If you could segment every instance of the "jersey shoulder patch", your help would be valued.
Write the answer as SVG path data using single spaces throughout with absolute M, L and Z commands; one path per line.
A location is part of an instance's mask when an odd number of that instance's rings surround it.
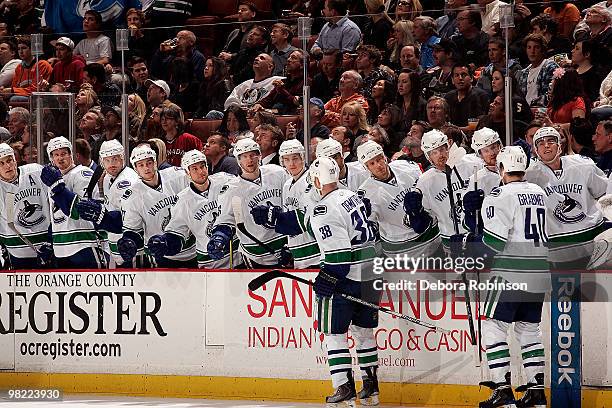
M 121 198 L 122 200 L 126 200 L 128 198 L 132 195 L 133 191 L 132 189 L 127 189 L 123 194 Z
M 125 189 L 130 187 L 131 186 L 131 182 L 128 180 L 121 180 L 117 185 L 117 189 Z
M 223 194 L 229 190 L 230 186 L 229 184 L 226 184 L 222 186 L 219 192 L 219 195 Z
M 495 187 L 490 193 L 489 195 L 493 197 L 498 197 L 501 193 L 502 191 L 500 187 Z
M 313 216 L 319 216 L 327 214 L 327 209 L 326 205 L 317 205 L 313 210 Z
M 90 178 L 92 177 L 94 172 L 90 169 L 86 169 L 81 171 L 81 175 L 86 178 Z

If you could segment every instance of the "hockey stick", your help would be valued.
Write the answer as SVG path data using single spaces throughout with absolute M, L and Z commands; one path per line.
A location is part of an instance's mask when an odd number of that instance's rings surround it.
M 471 344 L 475 346 L 477 345 L 477 341 L 474 326 L 473 316 L 471 308 L 471 303 L 469 291 L 469 285 L 465 273 L 460 274 L 465 287 L 464 293 L 466 305 L 466 309 L 468 320 L 471 339 Z M 451 179 L 452 169 L 447 163 L 445 166 L 445 173 L 446 179 L 451 213 L 455 234 L 459 235 L 459 229 L 457 215 L 455 208 L 454 192 L 453 192 Z
M 242 211 L 242 203 L 240 197 L 236 196 L 232 196 L 231 202 L 237 229 L 243 233 L 243 234 L 263 248 L 271 254 L 277 256 L 276 252 L 272 247 L 258 239 L 247 230 L 244 223 L 244 217 Z
M 86 188 L 86 198 L 90 200 L 92 199 L 93 190 L 98 183 L 104 171 L 104 169 L 100 164 L 95 170 Z M 102 267 L 102 269 L 106 269 L 107 265 L 106 264 L 106 256 L 99 236 L 97 230 L 94 232 L 96 240 L 98 247 L 102 252 L 100 259 L 100 263 Z
M 482 373 L 482 343 L 481 328 L 482 324 L 481 319 L 480 291 L 480 270 L 476 268 L 476 274 L 478 286 L 475 296 L 475 300 L 477 312 L 476 317 L 477 321 L 478 335 L 477 348 L 478 346 L 478 362 L 477 367 L 480 367 L 481 371 L 481 380 L 483 376 Z M 478 191 L 478 166 L 474 166 L 474 191 Z M 478 228 L 479 214 L 478 209 L 475 213 L 475 233 L 478 234 Z
M 335 294 L 339 295 L 346 299 L 385 313 L 389 314 L 398 318 L 406 320 L 418 325 L 446 334 L 450 334 L 450 331 L 407 315 L 402 314 L 378 305 L 368 302 L 356 297 L 340 292 L 335 292 Z M 297 276 L 288 273 L 281 270 L 275 269 L 258 276 L 249 282 L 248 286 L 249 290 L 254 291 L 258 289 L 271 280 L 278 278 L 288 278 L 313 287 L 313 282 Z
M 6 192 L 5 203 L 7 218 L 7 224 L 10 229 L 31 249 L 37 254 L 39 254 L 38 250 L 30 240 L 18 231 L 14 223 L 14 198 L 15 194 L 11 192 Z M 43 259 L 40 259 L 40 265 L 45 266 L 46 264 Z

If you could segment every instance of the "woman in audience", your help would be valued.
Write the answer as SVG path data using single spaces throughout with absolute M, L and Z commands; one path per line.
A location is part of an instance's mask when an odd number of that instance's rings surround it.
M 397 102 L 402 114 L 402 121 L 399 128 L 401 132 L 405 133 L 410 129 L 413 120 L 426 120 L 426 102 L 422 96 L 422 87 L 419 74 L 415 71 L 403 71 L 398 75 L 397 94 Z
M 83 116 L 92 108 L 100 105 L 97 94 L 89 84 L 84 84 L 78 93 L 75 98 L 75 123 L 79 123 Z M 78 136 L 78 130 L 77 133 Z
M 250 128 L 247 118 L 246 112 L 237 105 L 232 105 L 224 112 L 224 116 L 218 130 L 227 137 L 233 145 L 238 140 L 245 138 L 254 138 L 254 135 Z
M 203 74 L 204 79 L 200 86 L 199 91 L 198 106 L 194 117 L 199 118 L 205 118 L 210 111 L 223 111 L 224 103 L 229 95 L 228 82 L 226 79 L 227 68 L 225 62 L 221 59 L 217 57 L 211 57 L 206 60 Z
M 395 11 L 396 21 L 409 20 L 413 21 L 416 17 L 420 16 L 423 11 L 423 7 L 419 0 L 399 0 L 396 7 Z
M 141 97 L 137 94 L 130 94 L 128 97 L 128 108 L 129 124 L 130 146 L 135 141 L 142 140 L 141 136 L 143 132 L 143 124 L 145 123 L 146 113 L 146 106 Z
M 571 53 L 571 58 L 572 64 L 576 69 L 581 80 L 585 91 L 591 103 L 595 102 L 599 97 L 599 91 L 604 75 L 599 68 L 593 65 L 593 57 L 596 51 L 592 40 L 582 40 L 575 43 Z
M 576 70 L 572 69 L 557 68 L 554 72 L 549 105 L 547 109 L 547 114 L 553 124 L 566 124 L 570 123 L 572 119 L 577 117 L 586 118 L 590 110 L 588 99 L 585 93 L 580 79 Z
M 513 120 L 519 120 L 528 124 L 533 118 L 533 114 L 525 98 L 521 93 L 514 76 L 511 76 L 512 87 L 513 115 Z M 504 97 L 505 89 L 505 69 L 501 70 L 497 68 L 493 68 L 491 84 L 493 94 L 491 100 L 492 103 L 498 95 Z
M 388 158 L 392 156 L 398 148 L 399 144 L 395 145 L 391 142 L 390 138 L 387 132 L 383 127 L 378 124 L 374 124 L 370 129 L 368 133 L 367 140 L 372 140 L 378 143 L 382 147 L 386 157 Z
M 390 67 L 396 69 L 400 67 L 400 56 L 402 48 L 407 45 L 414 45 L 415 43 L 413 35 L 413 22 L 409 20 L 403 20 L 395 23 L 390 36 L 386 43 L 389 57 L 388 60 Z
M 360 103 L 355 101 L 344 104 L 341 110 L 341 125 L 350 130 L 356 138 L 360 136 L 368 134 L 369 127 L 367 123 L 366 115 L 365 111 Z
M 374 124 L 378 119 L 379 114 L 386 105 L 394 102 L 396 89 L 394 84 L 389 81 L 381 79 L 376 82 L 372 88 L 371 96 L 368 101 L 369 110 L 367 116 L 367 120 L 369 124 Z
M 399 132 L 398 129 L 402 122 L 402 113 L 399 107 L 393 104 L 387 104 L 378 116 L 376 124 L 386 131 L 389 140 L 394 149 L 398 147 L 402 139 L 405 135 L 405 132 Z

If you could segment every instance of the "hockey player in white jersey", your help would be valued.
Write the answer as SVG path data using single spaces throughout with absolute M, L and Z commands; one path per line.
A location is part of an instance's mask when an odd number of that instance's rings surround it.
M 102 143 L 99 154 L 105 173 L 103 180 L 103 189 L 104 199 L 103 203 L 98 200 L 81 200 L 75 205 L 81 219 L 94 222 L 98 229 L 107 230 L 111 255 L 116 265 L 122 265 L 124 261 L 117 249 L 117 240 L 122 237 L 123 227 L 121 207 L 122 203 L 122 198 L 126 192 L 130 190 L 139 179 L 138 174 L 131 168 L 125 165 L 125 149 L 119 141 L 113 139 Z M 123 266 L 131 268 L 132 264 Z
M 381 146 L 373 141 L 368 141 L 357 147 L 357 157 L 360 163 L 370 172 L 371 176 L 360 186 L 358 194 L 362 194 L 371 204 L 371 219 L 378 223 L 383 252 L 387 256 L 393 256 L 397 254 L 406 254 L 414 257 L 431 255 L 436 251 L 440 243 L 437 228 L 428 228 L 424 234 L 418 234 L 412 229 L 407 215 L 403 207 L 404 195 L 411 190 L 421 175 L 420 167 L 415 163 L 402 160 L 398 160 L 388 163 Z
M 171 212 L 178 198 L 178 193 L 188 186 L 187 176 L 182 168 L 172 167 L 158 171 L 155 152 L 148 146 L 143 145 L 135 147 L 129 159 L 141 179 L 122 195 L 123 227 L 124 232 L 117 243 L 118 250 L 124 261 L 130 264 L 140 248 L 153 236 L 163 233 L 171 218 Z M 192 268 L 197 266 L 195 251 L 195 239 L 192 235 L 179 253 L 158 258 L 150 257 L 153 266 L 162 267 L 175 267 Z
M 317 145 L 316 150 L 316 158 L 325 157 L 331 158 L 337 163 L 340 170 L 340 174 L 339 187 L 343 188 L 347 188 L 352 191 L 356 192 L 361 184 L 369 177 L 369 173 L 365 170 L 361 164 L 357 162 L 345 162 L 342 149 L 342 145 L 337 141 L 331 138 L 320 141 Z
M 364 385 L 358 396 L 362 405 L 378 405 L 378 392 L 377 376 L 378 360 L 374 331 L 378 323 L 378 313 L 362 305 L 347 300 L 336 293 L 340 291 L 378 305 L 379 297 L 374 287 L 373 265 L 375 233 L 366 214 L 366 207 L 360 197 L 350 190 L 338 187 L 340 169 L 335 161 L 324 156 L 315 160 L 309 170 L 309 178 L 322 197 L 317 205 L 308 209 L 311 231 L 315 237 L 322 254 L 320 271 L 315 280 L 314 290 L 317 295 L 317 318 L 318 330 L 324 333 L 332 382 L 336 392 L 326 399 L 328 406 L 343 405 L 354 407 L 356 395 L 347 336 L 349 326 L 356 345 L 358 361 Z
M 42 166 L 38 164 L 28 164 L 17 167 L 13 149 L 7 143 L 0 143 L 0 242 L 7 248 L 11 269 L 32 269 L 49 266 L 53 252 L 52 246 L 49 242 L 48 228 L 50 224 L 50 215 L 47 188 L 42 182 L 40 178 Z
M 86 196 L 88 186 L 93 175 L 93 171 L 87 167 L 80 165 L 75 165 L 72 155 L 72 146 L 69 140 L 61 136 L 50 140 L 47 145 L 47 153 L 51 162 L 41 170 L 41 181 L 48 186 L 52 219 L 51 223 L 54 255 L 57 268 L 76 268 L 95 269 L 103 267 L 107 262 L 107 255 L 104 251 L 101 240 L 92 222 L 80 219 L 75 204 Z M 93 196 L 98 197 L 97 186 L 93 190 Z
M 288 178 L 287 173 L 280 166 L 271 164 L 265 165 L 260 165 L 261 153 L 259 145 L 251 139 L 243 139 L 238 141 L 234 147 L 234 154 L 243 172 L 219 198 L 221 212 L 216 222 L 207 249 L 211 259 L 221 259 L 228 252 L 230 239 L 234 234 L 234 229 L 238 227 L 237 235 L 240 241 L 240 248 L 244 261 L 248 268 L 269 267 L 278 266 L 282 248 L 287 242 L 286 237 L 270 228 L 266 228 L 255 223 L 250 213 L 251 209 L 259 205 L 278 206 L 282 205 L 282 193 L 283 185 Z M 247 235 L 255 237 L 269 248 L 264 247 Z M 238 225 L 241 220 L 244 224 L 244 233 Z M 235 214 L 235 210 L 242 213 Z
M 527 171 L 526 179 L 542 187 L 547 195 L 547 204 L 550 209 L 547 222 L 551 261 L 560 266 L 585 267 L 589 260 L 593 249 L 593 240 L 603 229 L 603 216 L 597 207 L 597 200 L 605 195 L 608 184 L 608 180 L 602 170 L 598 168 L 591 159 L 580 155 L 561 156 L 560 134 L 554 127 L 543 127 L 534 134 L 533 142 L 538 160 L 533 162 Z
M 422 149 L 432 166 L 417 181 L 415 190 L 407 192 L 404 198 L 404 208 L 410 219 L 410 223 L 415 232 L 422 234 L 428 229 L 438 227 L 445 247 L 449 245 L 451 236 L 456 233 L 454 223 L 457 221 L 458 233 L 466 232 L 465 228 L 460 224 L 462 209 L 461 198 L 465 192 L 470 175 L 474 170 L 474 162 L 461 160 L 452 166 L 448 165 L 450 147 L 447 136 L 438 130 L 432 130 L 424 134 L 421 143 Z M 453 206 L 451 207 L 448 188 L 447 174 L 449 174 L 452 191 Z
M 315 191 L 307 181 L 307 169 L 305 165 L 305 148 L 296 138 L 282 142 L 279 151 L 279 157 L 282 165 L 291 177 L 284 183 L 282 197 L 283 207 L 277 206 L 260 205 L 253 208 L 251 212 L 255 223 L 273 229 L 277 232 L 288 236 L 288 246 L 296 269 L 318 268 L 320 252 L 313 236 L 307 231 L 305 219 L 306 208 L 316 203 Z
M 490 284 L 494 287 L 488 291 L 483 313 L 487 318 L 482 325 L 482 329 L 491 381 L 480 383 L 492 388 L 493 392 L 490 398 L 480 403 L 479 408 L 514 407 L 547 407 L 544 391 L 544 366 L 545 358 L 540 324 L 545 293 L 550 291 L 550 282 L 546 228 L 547 211 L 546 194 L 542 188 L 524 180 L 528 159 L 521 146 L 504 147 L 497 157 L 498 169 L 504 184 L 492 190 L 483 202 L 483 235 L 468 234 L 466 239 L 474 256 L 488 255 L 486 259 L 492 259 Z M 527 384 L 516 389 L 526 393 L 516 402 L 510 384 L 510 350 L 506 333 L 512 324 L 520 347 Z M 509 288 L 509 284 L 526 284 L 526 291 Z
M 206 156 L 201 151 L 192 150 L 185 153 L 182 158 L 181 165 L 191 180 L 190 185 L 179 193 L 177 202 L 173 208 L 172 216 L 163 234 L 154 235 L 149 240 L 147 246 L 151 254 L 156 258 L 177 254 L 182 250 L 190 235 L 194 234 L 196 241 L 196 251 L 199 268 L 220 269 L 225 269 L 242 264 L 241 254 L 237 251 L 239 243 L 236 236 L 233 237 L 233 252 L 231 262 L 229 253 L 219 260 L 214 260 L 208 255 L 207 248 L 213 226 L 220 213 L 219 194 L 230 187 L 231 183 L 236 181 L 236 176 L 222 172 L 211 175 L 208 172 Z

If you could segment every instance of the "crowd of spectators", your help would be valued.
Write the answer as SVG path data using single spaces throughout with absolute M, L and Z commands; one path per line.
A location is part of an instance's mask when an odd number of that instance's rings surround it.
M 89 9 L 58 22 L 58 1 L 13 0 L 0 2 L 0 137 L 15 147 L 23 163 L 38 158 L 30 130 L 34 120 L 27 104 L 32 92 L 74 92 L 79 161 L 94 168 L 102 141 L 122 138 L 121 92 L 125 81 L 128 96 L 129 149 L 144 140 L 164 140 L 166 162 L 176 166 L 185 150 L 200 148 L 209 156 L 211 169 L 240 172 L 231 155 L 232 146 L 239 138 L 252 137 L 261 144 L 264 163 L 278 163 L 277 149 L 282 141 L 292 137 L 304 142 L 302 90 L 306 80 L 312 93 L 308 104 L 312 145 L 329 136 L 341 142 L 348 160 L 353 160 L 357 145 L 369 139 L 379 142 L 390 159 L 408 158 L 427 166 L 420 149 L 420 136 L 429 129 L 441 129 L 469 149 L 472 131 L 486 126 L 506 137 L 505 81 L 512 83 L 512 133 L 509 140 L 527 139 L 539 127 L 552 124 L 563 130 L 568 151 L 587 155 L 612 170 L 610 126 L 597 126 L 612 117 L 612 1 L 514 1 L 514 28 L 500 29 L 500 0 L 456 0 L 423 2 L 416 0 L 378 0 L 272 1 L 271 10 L 260 10 L 250 1 L 237 1 L 233 27 L 209 27 L 216 34 L 212 49 L 198 49 L 202 39 L 188 24 L 195 1 L 123 1 L 120 16 Z M 297 17 L 313 16 L 313 34 L 306 54 L 296 40 Z M 67 134 L 66 117 L 45 113 L 45 138 Z M 126 77 L 122 76 L 121 54 L 114 50 L 114 29 L 129 28 L 129 49 L 124 56 Z M 189 119 L 215 122 L 205 141 L 188 132 Z M 30 34 L 44 32 L 44 54 L 34 58 Z M 290 124 L 279 126 L 278 115 L 293 115 Z M 181 7 L 160 8 L 159 3 L 181 3 Z M 510 53 L 506 62 L 506 34 Z M 262 19 L 263 11 L 275 18 Z M 609 138 L 603 144 L 598 132 Z

